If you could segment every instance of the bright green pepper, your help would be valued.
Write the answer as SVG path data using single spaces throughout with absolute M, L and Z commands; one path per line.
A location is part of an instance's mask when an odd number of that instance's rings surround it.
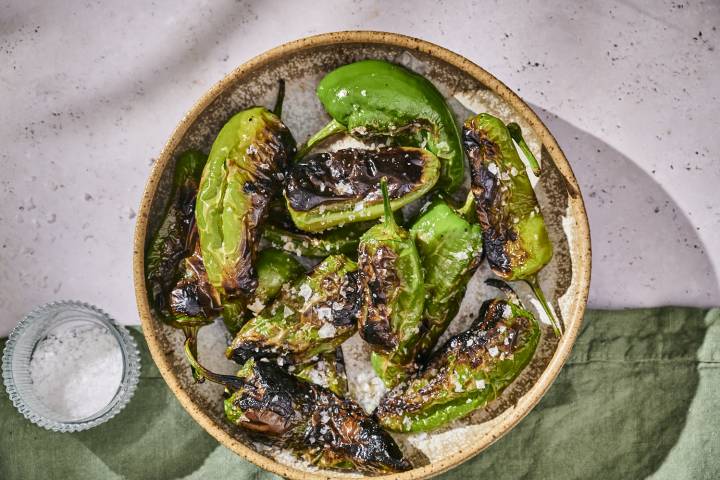
M 464 146 L 470 162 L 472 189 L 475 196 L 478 219 L 483 228 L 486 254 L 490 265 L 495 274 L 508 281 L 522 280 L 529 284 L 552 322 L 556 335 L 561 336 L 561 327 L 549 307 L 537 280 L 537 274 L 552 258 L 553 248 L 549 239 L 544 219 L 524 164 L 515 148 L 512 137 L 522 138 L 518 125 L 511 125 L 511 131 L 499 118 L 483 113 L 466 120 L 463 131 Z M 533 167 L 537 169 L 537 161 L 522 140 L 523 149 Z
M 440 158 L 442 163 L 441 177 L 439 183 L 440 188 L 449 193 L 455 191 L 464 181 L 464 161 L 459 132 L 452 113 L 441 93 L 424 77 L 398 65 L 379 60 L 365 60 L 342 66 L 326 75 L 320 82 L 317 89 L 318 97 L 333 120 L 310 139 L 301 153 L 307 152 L 312 146 L 330 136 L 340 132 L 347 132 L 356 137 L 387 137 L 396 139 L 399 145 L 424 146 Z
M 463 212 L 457 212 L 442 199 L 438 198 L 424 211 L 409 230 L 414 237 L 423 266 L 426 295 L 423 319 L 422 337 L 415 350 L 421 361 L 431 352 L 440 337 L 457 313 L 470 277 L 480 263 L 482 252 L 482 231 L 479 225 L 470 223 L 462 216 Z M 470 195 L 469 203 L 473 202 Z
M 329 255 L 340 254 L 352 255 L 356 254 L 360 236 L 370 227 L 365 222 L 347 225 L 330 230 L 319 235 L 311 235 L 297 231 L 286 230 L 276 225 L 266 225 L 263 234 L 263 238 L 274 247 L 304 257 L 319 257 L 323 258 Z
M 508 300 L 499 299 L 489 300 L 482 305 L 479 317 L 468 330 L 453 337 L 431 357 L 426 366 L 399 389 L 390 392 L 381 402 L 375 414 L 382 426 L 388 430 L 400 432 L 415 432 L 432 430 L 465 416 L 496 398 L 517 378 L 533 357 L 540 337 L 539 325 L 531 313 L 524 308 L 512 291 L 504 284 L 508 294 Z
M 242 364 L 250 357 L 275 359 L 279 365 L 301 365 L 314 361 L 317 355 L 333 351 L 356 331 L 356 317 L 359 307 L 360 298 L 357 282 L 357 264 L 342 254 L 328 257 L 314 268 L 309 275 L 301 278 L 287 288 L 282 290 L 274 302 L 245 324 L 235 337 L 225 355 Z
M 391 436 L 353 400 L 340 396 L 321 386 L 307 382 L 289 374 L 271 363 L 248 359 L 235 376 L 215 374 L 200 365 L 186 342 L 186 356 L 201 375 L 211 381 L 225 386 L 224 410 L 227 420 L 232 424 L 250 432 L 268 442 L 289 450 L 297 457 L 319 468 L 343 470 L 354 470 L 374 474 L 399 472 L 411 469 L 413 465 L 405 459 L 402 452 Z
M 382 197 L 378 189 L 379 180 L 385 176 L 388 180 L 393 209 L 397 209 L 421 197 L 436 184 L 439 174 L 439 161 L 435 155 L 424 149 L 411 147 L 371 150 L 345 149 L 334 152 L 316 154 L 296 162 L 288 172 L 285 191 L 288 210 L 297 228 L 311 232 L 326 230 L 341 225 L 376 219 L 383 215 Z
M 273 249 L 265 249 L 258 254 L 255 264 L 255 268 L 257 272 L 258 285 L 246 305 L 245 302 L 225 302 L 223 316 L 227 327 L 231 334 L 235 335 L 249 318 L 249 311 L 256 314 L 278 295 L 283 285 L 295 280 L 304 270 L 301 264 L 292 256 L 284 252 Z
M 361 237 L 358 257 L 363 303 L 358 320 L 360 335 L 372 347 L 371 362 L 374 369 L 385 385 L 391 388 L 404 379 L 415 367 L 415 347 L 420 340 L 425 293 L 422 265 L 412 236 L 395 222 L 389 198 L 386 179 L 381 181 L 385 213 L 383 222 L 371 228 Z
M 201 180 L 196 209 L 196 218 L 202 252 L 210 282 L 220 293 L 224 302 L 241 303 L 236 311 L 242 311 L 241 304 L 249 299 L 257 286 L 257 281 L 254 263 L 262 225 L 266 219 L 271 198 L 280 190 L 282 175 L 295 150 L 295 143 L 288 129 L 275 114 L 262 107 L 254 107 L 236 114 L 223 127 L 214 142 Z

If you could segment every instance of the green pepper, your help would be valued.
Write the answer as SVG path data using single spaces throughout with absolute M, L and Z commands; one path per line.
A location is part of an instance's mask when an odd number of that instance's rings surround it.
M 340 254 L 352 255 L 356 254 L 360 236 L 369 228 L 368 224 L 364 223 L 350 224 L 330 230 L 320 235 L 310 235 L 306 233 L 284 229 L 279 226 L 270 224 L 266 225 L 263 234 L 263 239 L 275 248 L 281 249 L 299 256 L 308 257 L 325 257 L 329 255 Z
M 242 313 L 242 304 L 248 300 L 258 286 L 254 264 L 262 226 L 267 216 L 270 200 L 281 188 L 283 172 L 295 151 L 295 143 L 288 129 L 275 114 L 262 107 L 254 107 L 236 114 L 223 127 L 214 142 L 201 180 L 196 209 L 196 218 L 202 252 L 210 282 L 220 293 L 224 303 L 234 304 L 235 313 Z
M 482 231 L 479 225 L 468 222 L 463 216 L 464 211 L 458 212 L 442 199 L 438 198 L 432 202 L 425 212 L 415 221 L 410 230 L 414 237 L 423 266 L 426 295 L 423 318 L 422 337 L 415 350 L 421 361 L 431 352 L 440 337 L 457 313 L 470 277 L 480 263 L 482 252 Z M 472 204 L 472 195 L 468 203 Z
M 553 248 L 549 239 L 544 219 L 524 164 L 517 152 L 512 137 L 522 139 L 519 127 L 515 124 L 509 129 L 499 118 L 483 113 L 466 120 L 463 131 L 464 146 L 470 162 L 472 190 L 476 201 L 477 216 L 483 229 L 486 255 L 494 273 L 507 281 L 522 280 L 529 284 L 549 317 L 556 335 L 561 336 L 561 327 L 549 307 L 538 282 L 537 274 L 552 258 Z M 522 140 L 523 149 L 533 167 L 537 169 L 537 161 Z
M 391 392 L 382 400 L 375 413 L 376 418 L 385 429 L 400 432 L 415 432 L 432 430 L 465 416 L 498 397 L 505 388 L 513 382 L 530 362 L 536 349 L 540 335 L 539 325 L 531 313 L 525 309 L 507 285 L 503 283 L 502 288 L 507 290 L 508 300 L 496 299 L 483 302 L 479 317 L 468 330 L 453 337 L 431 357 L 425 367 L 400 388 Z M 499 287 L 498 280 L 487 282 Z
M 278 295 L 283 285 L 295 280 L 304 270 L 301 264 L 292 256 L 284 252 L 273 249 L 265 249 L 258 254 L 255 264 L 255 268 L 257 272 L 258 285 L 255 291 L 247 302 L 225 302 L 223 316 L 227 327 L 231 334 L 235 335 L 249 318 L 249 312 L 257 314 L 272 300 Z
M 146 287 L 150 303 L 154 308 L 162 321 L 172 325 L 175 321 L 175 317 L 169 309 L 169 294 L 183 274 L 182 262 L 184 258 L 192 254 L 195 242 L 194 217 L 195 201 L 202 172 L 207 157 L 200 152 L 191 150 L 180 155 L 176 163 L 167 207 L 164 212 L 162 221 L 157 232 L 152 238 L 146 252 L 145 261 Z
M 356 331 L 356 316 L 359 309 L 360 296 L 358 291 L 356 263 L 341 254 L 328 257 L 315 267 L 309 275 L 299 279 L 290 286 L 282 290 L 274 302 L 245 324 L 235 337 L 226 353 L 227 357 L 241 363 L 252 357 L 274 359 L 280 365 L 301 365 L 314 361 L 319 354 L 333 351 Z
M 301 153 L 306 153 L 315 144 L 336 133 L 345 132 L 357 137 L 385 137 L 396 140 L 399 145 L 423 146 L 440 158 L 442 165 L 439 187 L 449 193 L 455 191 L 464 181 L 464 161 L 459 132 L 452 113 L 441 93 L 424 77 L 398 65 L 379 60 L 364 60 L 340 67 L 326 75 L 318 85 L 317 94 L 325 109 L 333 120 L 310 139 Z
M 344 398 L 321 386 L 310 383 L 289 374 L 271 363 L 248 359 L 235 376 L 215 374 L 199 364 L 186 343 L 186 354 L 192 365 L 208 380 L 225 386 L 224 408 L 227 421 L 270 443 L 289 450 L 297 457 L 322 469 L 353 470 L 374 474 L 399 472 L 411 469 L 413 465 L 404 457 L 402 452 L 391 436 L 353 400 Z
M 294 375 L 305 380 L 325 387 L 334 393 L 340 396 L 345 396 L 348 391 L 348 383 L 345 368 L 343 352 L 341 347 L 337 347 L 334 352 L 328 352 L 321 354 L 318 362 L 303 366 L 298 370 L 293 371 Z
M 387 182 L 384 177 L 381 181 L 385 214 L 383 222 L 371 228 L 361 237 L 358 258 L 363 302 L 358 321 L 360 335 L 372 347 L 371 362 L 375 371 L 387 387 L 392 387 L 404 379 L 407 374 L 415 368 L 415 349 L 420 339 L 425 291 L 421 261 L 412 236 L 395 222 L 388 194 Z
M 311 232 L 326 230 L 344 224 L 376 219 L 383 215 L 382 197 L 378 189 L 379 180 L 385 176 L 388 180 L 393 209 L 397 209 L 421 197 L 435 185 L 439 174 L 439 162 L 436 156 L 427 150 L 411 147 L 371 150 L 346 149 L 335 152 L 312 155 L 294 164 L 288 174 L 285 191 L 287 206 L 294 223 L 299 229 Z

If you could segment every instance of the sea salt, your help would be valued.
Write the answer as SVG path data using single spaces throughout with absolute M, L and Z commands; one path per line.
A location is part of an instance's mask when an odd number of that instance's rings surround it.
M 120 387 L 123 371 L 123 361 L 120 347 L 115 337 L 104 328 L 97 326 L 80 326 L 49 335 L 37 345 L 30 362 L 30 373 L 35 393 L 40 401 L 53 412 L 64 419 L 81 419 L 98 412 L 110 403 Z

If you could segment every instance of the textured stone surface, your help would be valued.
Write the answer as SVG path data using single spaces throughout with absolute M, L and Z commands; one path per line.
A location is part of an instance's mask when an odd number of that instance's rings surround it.
M 211 84 L 245 60 L 281 43 L 310 34 L 347 29 L 387 30 L 421 37 L 460 53 L 489 70 L 521 95 L 541 114 L 565 151 L 579 179 L 588 207 L 593 235 L 594 259 L 590 306 L 611 307 L 674 304 L 705 305 L 720 304 L 717 270 L 720 266 L 720 209 L 719 124 L 713 106 L 718 103 L 717 74 L 720 69 L 720 4 L 709 2 L 547 2 L 530 6 L 524 2 L 318 2 L 196 2 L 182 5 L 164 0 L 150 2 L 54 4 L 32 0 L 0 4 L 0 310 L 0 335 L 4 334 L 35 304 L 68 297 L 98 304 L 123 323 L 138 324 L 131 278 L 132 234 L 138 203 L 152 162 L 179 119 Z

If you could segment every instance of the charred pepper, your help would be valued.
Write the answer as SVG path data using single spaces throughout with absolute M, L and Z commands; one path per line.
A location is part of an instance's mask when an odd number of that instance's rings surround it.
M 405 384 L 392 391 L 382 400 L 374 414 L 384 428 L 392 431 L 407 432 L 429 431 L 463 417 L 499 396 L 502 391 L 515 380 L 530 362 L 537 346 L 540 334 L 538 323 L 530 312 L 523 308 L 513 291 L 501 281 L 487 281 L 506 290 L 508 300 L 500 299 L 489 300 L 483 303 L 479 316 L 468 330 L 453 337 L 431 357 L 427 365 Z
M 415 348 L 420 340 L 425 292 L 421 262 L 412 236 L 395 222 L 388 194 L 387 181 L 383 177 L 381 184 L 385 214 L 383 221 L 366 232 L 360 240 L 358 259 L 363 301 L 358 321 L 359 334 L 372 347 L 371 362 L 375 371 L 387 387 L 391 387 L 403 380 L 415 367 Z
M 355 470 L 368 473 L 390 473 L 410 470 L 412 466 L 390 435 L 386 432 L 352 400 L 339 396 L 327 389 L 307 382 L 289 374 L 271 363 L 248 360 L 234 376 L 216 374 L 207 370 L 198 363 L 186 345 L 186 353 L 192 364 L 209 380 L 225 386 L 225 415 L 229 422 L 246 430 L 262 439 L 288 449 L 296 456 L 320 468 L 343 470 Z
M 306 365 L 293 372 L 294 375 L 305 380 L 325 387 L 334 393 L 340 396 L 345 396 L 348 391 L 348 385 L 342 348 L 338 347 L 335 351 L 321 354 L 317 363 Z
M 468 282 L 481 260 L 483 240 L 481 226 L 469 222 L 462 216 L 473 207 L 471 194 L 466 204 L 460 211 L 456 211 L 442 198 L 435 199 L 413 224 L 410 231 L 414 238 L 423 265 L 426 296 L 424 308 L 421 338 L 416 348 L 417 355 L 420 361 L 424 360 L 434 347 L 440 337 L 457 313 Z
M 330 230 L 319 235 L 312 235 L 296 230 L 283 228 L 279 226 L 267 224 L 263 232 L 263 239 L 275 248 L 279 249 L 305 257 L 319 257 L 323 258 L 329 255 L 340 254 L 352 255 L 356 254 L 360 236 L 370 227 L 366 222 L 347 225 Z
M 326 75 L 318 85 L 317 94 L 325 109 L 333 120 L 308 140 L 303 153 L 309 150 L 313 145 L 334 134 L 346 132 L 353 136 L 363 138 L 383 137 L 392 140 L 399 145 L 423 146 L 440 158 L 442 165 L 439 187 L 449 193 L 457 189 L 464 180 L 464 161 L 459 132 L 452 113 L 442 95 L 433 84 L 424 77 L 398 65 L 380 60 L 364 60 L 340 67 Z
M 355 262 L 341 254 L 328 257 L 314 268 L 309 275 L 301 278 L 287 288 L 282 290 L 274 302 L 245 324 L 235 337 L 225 355 L 242 364 L 250 357 L 275 359 L 280 365 L 301 365 L 314 362 L 319 354 L 333 351 L 356 331 L 356 320 L 360 299 Z
M 486 256 L 494 273 L 507 281 L 522 280 L 529 284 L 549 317 L 556 335 L 561 335 L 561 327 L 550 309 L 538 282 L 537 273 L 552 259 L 553 249 L 537 199 L 524 165 L 513 144 L 513 137 L 522 138 L 519 127 L 515 124 L 509 129 L 499 118 L 483 113 L 469 119 L 464 123 L 463 140 L 465 150 L 470 162 L 472 190 L 475 196 L 478 220 L 483 228 Z M 522 140 L 523 149 L 534 169 L 538 168 L 537 161 Z
M 295 163 L 289 172 L 285 190 L 288 209 L 295 225 L 302 230 L 316 232 L 329 229 L 340 225 L 376 219 L 383 215 L 382 196 L 378 188 L 379 179 L 387 177 L 393 209 L 397 209 L 421 197 L 435 185 L 439 174 L 439 163 L 437 157 L 427 150 L 411 147 L 372 150 L 344 149 L 336 152 L 315 154 Z
M 196 218 L 203 258 L 210 282 L 220 293 L 224 303 L 232 306 L 225 314 L 229 317 L 242 311 L 243 303 L 249 300 L 258 285 L 254 263 L 262 225 L 266 218 L 271 198 L 280 190 L 284 171 L 295 150 L 295 143 L 289 131 L 278 116 L 262 107 L 255 107 L 243 111 L 232 117 L 221 130 L 214 142 L 201 180 L 196 209 Z

